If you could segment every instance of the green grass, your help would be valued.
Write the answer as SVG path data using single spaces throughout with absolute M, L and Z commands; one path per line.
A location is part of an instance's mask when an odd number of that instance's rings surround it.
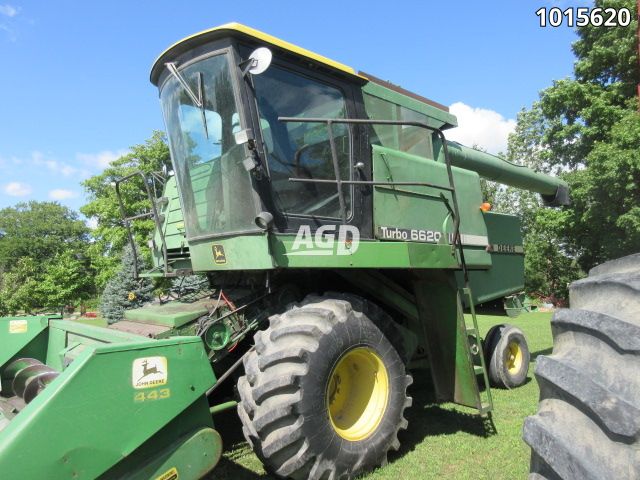
M 81 323 L 87 325 L 102 327 L 106 327 L 108 325 L 106 320 L 99 316 L 95 318 L 81 317 L 75 320 L 76 322 Z
M 471 414 L 469 410 L 449 404 L 435 404 L 427 380 L 414 374 L 414 384 L 408 392 L 413 398 L 413 407 L 406 412 L 410 427 L 399 435 L 402 450 L 389 454 L 389 464 L 363 477 L 368 480 L 431 479 L 509 479 L 526 478 L 529 470 L 529 449 L 520 437 L 524 418 L 537 410 L 538 388 L 532 374 L 533 362 L 529 368 L 529 379 L 525 385 L 515 390 L 492 390 L 494 405 L 493 419 L 497 433 L 490 434 L 481 418 Z M 226 449 L 222 459 L 209 478 L 220 480 L 269 479 L 260 462 L 242 438 L 241 427 L 236 415 L 229 413 L 216 416 L 216 426 L 223 438 Z M 550 353 L 552 342 L 550 330 L 551 313 L 529 313 L 514 319 L 503 317 L 483 315 L 478 316 L 480 331 L 484 335 L 492 325 L 499 323 L 511 323 L 521 328 L 525 333 L 533 361 L 537 355 Z

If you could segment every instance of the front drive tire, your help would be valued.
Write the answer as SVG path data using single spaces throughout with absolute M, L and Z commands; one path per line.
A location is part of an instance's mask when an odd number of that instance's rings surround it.
M 297 479 L 340 479 L 351 478 L 385 463 L 388 450 L 399 448 L 398 431 L 407 427 L 404 411 L 412 402 L 406 391 L 411 382 L 399 353 L 382 331 L 392 324 L 392 319 L 374 304 L 354 295 L 328 294 L 322 297 L 311 296 L 281 315 L 271 316 L 269 328 L 255 335 L 256 348 L 244 358 L 245 374 L 237 383 L 241 400 L 238 409 L 245 437 L 269 471 L 279 476 Z

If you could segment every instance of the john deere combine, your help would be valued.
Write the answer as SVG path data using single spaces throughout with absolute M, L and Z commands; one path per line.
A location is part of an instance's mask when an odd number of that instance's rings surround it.
M 157 225 L 152 239 L 130 239 L 150 243 L 155 267 L 141 276 L 178 277 L 201 271 L 208 277 L 208 289 L 165 303 L 128 311 L 122 320 L 107 329 L 86 326 L 49 316 L 0 319 L 0 471 L 3 478 L 136 478 L 179 479 L 199 478 L 215 466 L 222 448 L 211 414 L 236 406 L 246 438 L 269 471 L 280 477 L 323 479 L 352 478 L 385 462 L 388 450 L 399 448 L 398 431 L 408 426 L 403 413 L 412 404 L 407 392 L 413 376 L 432 381 L 438 400 L 451 401 L 488 415 L 492 408 L 489 384 L 511 388 L 523 383 L 530 359 L 522 332 L 507 325 L 496 326 L 482 342 L 475 322 L 474 305 L 515 295 L 523 289 L 523 250 L 518 218 L 491 212 L 481 195 L 480 177 L 540 193 L 548 206 L 567 204 L 569 191 L 562 181 L 446 140 L 443 132 L 457 123 L 447 108 L 374 77 L 242 25 L 229 24 L 185 38 L 162 53 L 151 70 L 151 82 L 158 87 L 172 154 L 173 171 L 150 179 L 139 173 L 116 183 L 142 179 L 153 207 L 150 212 L 133 211 L 121 201 L 125 226 L 149 216 Z M 162 182 L 161 196 L 154 195 L 156 181 Z

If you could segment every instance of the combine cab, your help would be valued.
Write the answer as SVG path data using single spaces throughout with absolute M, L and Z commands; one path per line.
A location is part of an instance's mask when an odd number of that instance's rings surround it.
M 296 479 L 353 478 L 385 462 L 388 451 L 399 447 L 397 433 L 407 427 L 404 410 L 412 404 L 407 391 L 414 374 L 432 382 L 439 401 L 451 401 L 490 416 L 492 405 L 489 386 L 516 387 L 526 379 L 529 357 L 523 333 L 507 324 L 494 327 L 483 342 L 474 315 L 475 305 L 519 294 L 523 287 L 523 249 L 518 218 L 491 212 L 481 195 L 480 176 L 540 193 L 549 206 L 568 203 L 568 188 L 562 181 L 446 140 L 445 131 L 457 123 L 446 107 L 314 53 L 239 24 L 228 24 L 187 38 L 164 51 L 152 68 L 151 82 L 158 87 L 172 155 L 173 173 L 148 177 L 139 172 L 115 183 L 130 241 L 150 244 L 154 265 L 147 277 L 180 277 L 195 272 L 207 275 L 208 287 L 191 296 L 130 311 L 107 330 L 47 317 L 0 319 L 0 375 L 2 379 L 0 430 L 0 471 L 10 478 L 198 478 L 215 465 L 222 447 L 210 415 L 236 405 L 246 439 L 269 470 L 279 477 Z M 141 177 L 152 207 L 149 212 L 132 211 L 120 194 L 121 183 Z M 156 224 L 152 239 L 134 239 L 130 223 L 149 216 Z

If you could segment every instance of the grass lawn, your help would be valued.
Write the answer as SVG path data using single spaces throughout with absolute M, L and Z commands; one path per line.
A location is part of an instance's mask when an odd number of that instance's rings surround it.
M 525 479 L 529 470 L 529 449 L 520 437 L 524 418 L 536 412 L 538 400 L 538 388 L 532 374 L 535 356 L 550 353 L 552 344 L 550 329 L 551 313 L 529 313 L 515 319 L 485 315 L 478 316 L 481 333 L 485 334 L 492 325 L 499 323 L 510 323 L 522 328 L 527 339 L 532 359 L 529 372 L 529 381 L 523 386 L 514 390 L 493 390 L 494 411 L 493 418 L 498 434 L 489 434 L 481 418 L 471 414 L 469 410 L 449 404 L 433 404 L 433 395 L 425 379 L 416 378 L 414 373 L 414 383 L 408 392 L 413 398 L 413 407 L 408 410 L 409 429 L 399 435 L 402 446 L 400 451 L 389 454 L 389 464 L 363 477 L 368 480 L 398 479 L 411 478 L 416 480 L 429 479 Z M 225 452 L 222 459 L 209 478 L 220 480 L 269 479 L 258 459 L 243 440 L 240 423 L 235 414 L 229 412 L 215 417 L 217 429 L 223 437 Z
M 87 325 L 102 327 L 106 327 L 107 325 L 107 321 L 99 316 L 95 318 L 81 317 L 75 320 L 76 322 L 81 323 Z

